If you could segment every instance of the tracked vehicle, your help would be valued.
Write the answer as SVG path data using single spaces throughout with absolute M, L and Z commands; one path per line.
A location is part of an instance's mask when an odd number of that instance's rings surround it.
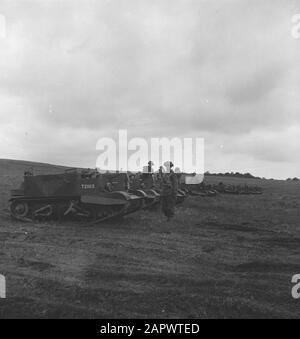
M 130 190 L 131 193 L 144 197 L 145 201 L 145 208 L 147 209 L 152 208 L 158 206 L 158 205 L 160 201 L 160 194 L 155 188 L 155 183 L 153 175 L 150 173 L 140 173 L 132 174 L 131 172 L 130 177 L 131 177 L 130 184 L 131 189 Z
M 48 219 L 68 219 L 85 220 L 95 223 L 119 216 L 129 214 L 141 209 L 145 206 L 145 197 L 128 192 L 129 186 L 128 175 L 125 173 L 100 173 L 94 170 L 71 170 L 61 174 L 43 175 L 33 175 L 27 172 L 24 176 L 24 181 L 19 189 L 11 191 L 10 208 L 11 215 L 15 218 L 21 220 Z
M 146 203 L 146 207 L 153 207 L 158 206 L 161 198 L 162 190 L 162 185 L 161 178 L 159 173 L 144 172 L 142 173 L 137 173 L 134 175 L 131 174 L 131 185 L 132 187 L 131 192 L 138 195 L 138 191 L 145 195 Z M 183 190 L 179 187 L 177 193 L 176 204 L 184 203 L 183 202 L 187 196 L 187 192 Z M 180 178 L 178 174 L 178 181 Z

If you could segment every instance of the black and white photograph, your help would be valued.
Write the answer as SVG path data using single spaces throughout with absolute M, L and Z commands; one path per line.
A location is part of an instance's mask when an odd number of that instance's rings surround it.
M 92 319 L 97 321 L 97 335 L 132 336 L 136 334 L 200 334 L 199 320 L 210 319 L 300 319 L 300 2 L 295 0 L 0 0 L 0 319 Z M 129 320 L 144 320 L 140 327 Z

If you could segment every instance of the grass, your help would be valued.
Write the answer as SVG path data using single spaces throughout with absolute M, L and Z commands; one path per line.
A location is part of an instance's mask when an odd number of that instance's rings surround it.
M 97 318 L 111 317 L 166 318 L 299 318 L 300 301 L 291 297 L 291 277 L 300 272 L 300 246 L 299 223 L 300 184 L 296 182 L 272 181 L 247 179 L 248 183 L 263 187 L 265 192 L 258 196 L 219 195 L 214 198 L 190 197 L 177 210 L 176 217 L 168 224 L 160 212 L 141 211 L 116 222 L 106 222 L 95 227 L 69 223 L 22 223 L 11 220 L 7 213 L 7 198 L 11 187 L 21 181 L 23 171 L 27 164 L 0 160 L 1 213 L 0 218 L 0 273 L 7 277 L 7 299 L 0 302 L 0 318 L 22 317 Z M 62 170 L 46 165 L 41 170 L 47 172 Z M 224 178 L 208 177 L 209 182 L 224 182 Z M 233 184 L 246 179 L 231 178 Z

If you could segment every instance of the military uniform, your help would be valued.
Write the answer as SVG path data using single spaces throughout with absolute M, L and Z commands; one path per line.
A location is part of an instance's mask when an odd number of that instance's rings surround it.
M 177 176 L 172 169 L 171 171 L 170 169 L 170 173 L 165 173 L 163 174 L 162 183 L 161 200 L 162 198 L 162 210 L 168 219 L 168 220 L 174 216 L 175 212 L 175 207 L 177 198 L 178 184 L 178 180 Z

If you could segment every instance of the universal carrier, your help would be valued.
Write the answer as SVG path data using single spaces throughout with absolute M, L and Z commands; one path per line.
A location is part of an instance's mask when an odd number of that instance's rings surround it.
M 129 193 L 129 183 L 127 173 L 107 173 L 103 174 L 96 171 L 83 171 L 71 170 L 61 174 L 37 175 L 25 174 L 23 183 L 20 188 L 11 192 L 10 207 L 11 214 L 14 218 L 23 220 L 46 219 L 63 219 L 67 218 L 83 220 L 88 220 L 95 223 L 118 216 L 126 215 L 146 207 L 156 202 L 157 197 L 150 196 L 140 190 Z

